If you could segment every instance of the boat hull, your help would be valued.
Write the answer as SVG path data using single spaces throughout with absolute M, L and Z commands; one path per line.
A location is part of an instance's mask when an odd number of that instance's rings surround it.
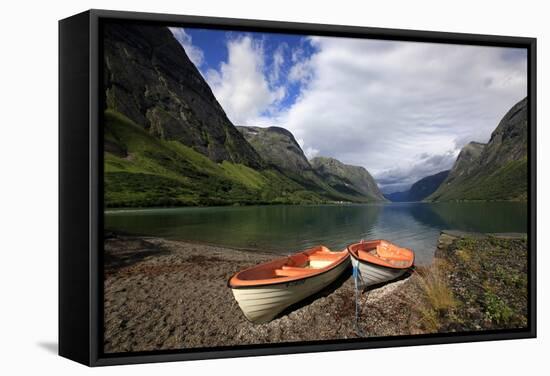
M 393 269 L 365 262 L 352 258 L 352 262 L 354 266 L 358 268 L 363 286 L 366 287 L 381 284 L 399 278 L 407 272 L 407 269 Z
M 233 294 L 245 316 L 248 320 L 254 323 L 264 323 L 272 320 L 284 310 L 294 304 L 322 290 L 336 280 L 345 270 L 349 265 L 350 261 L 349 258 L 335 267 L 323 273 L 298 280 L 284 283 L 261 286 L 255 286 L 232 288 Z

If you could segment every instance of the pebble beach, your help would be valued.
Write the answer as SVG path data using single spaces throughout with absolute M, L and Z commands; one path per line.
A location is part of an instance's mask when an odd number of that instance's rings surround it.
M 106 353 L 210 347 L 359 338 L 355 326 L 355 298 L 354 284 L 349 271 L 327 289 L 303 302 L 269 323 L 263 324 L 252 324 L 245 318 L 227 285 L 228 279 L 236 272 L 244 268 L 279 257 L 281 255 L 154 238 L 128 237 L 116 237 L 105 240 L 104 319 L 104 348 Z M 362 323 L 363 330 L 371 335 L 410 334 L 408 322 L 410 314 L 404 306 L 409 304 L 399 292 L 408 281 L 404 279 L 360 295 L 365 316 L 368 310 L 369 320 Z M 401 314 L 386 315 L 390 310 Z

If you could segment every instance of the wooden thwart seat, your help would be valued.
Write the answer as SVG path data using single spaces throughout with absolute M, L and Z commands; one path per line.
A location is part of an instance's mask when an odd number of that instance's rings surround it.
M 410 254 L 407 252 L 405 252 L 398 248 L 394 246 L 383 246 L 379 245 L 375 248 L 377 253 L 380 257 L 390 260 L 397 260 L 406 261 L 410 259 Z
M 281 269 L 286 270 L 300 271 L 307 270 L 305 267 L 297 267 L 293 266 L 283 265 Z
M 325 253 L 322 253 L 318 254 L 313 254 L 309 256 L 309 260 L 312 261 L 332 261 L 337 260 L 342 257 L 341 256 L 337 254 Z
M 281 269 L 276 269 L 275 272 L 276 276 L 291 277 L 299 276 L 313 273 L 316 271 L 313 269 L 298 267 L 294 267 L 285 265 L 280 268 Z

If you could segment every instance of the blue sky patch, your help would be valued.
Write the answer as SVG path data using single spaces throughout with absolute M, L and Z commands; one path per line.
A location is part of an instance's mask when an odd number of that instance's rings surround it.
M 269 82 L 271 86 L 285 86 L 286 96 L 278 104 L 278 110 L 282 111 L 292 105 L 299 96 L 302 85 L 300 81 L 293 81 L 288 78 L 292 65 L 310 58 L 315 53 L 315 49 L 305 36 L 273 33 L 264 33 L 229 31 L 209 29 L 185 28 L 185 33 L 191 37 L 192 45 L 202 50 L 203 54 L 203 61 L 199 68 L 204 76 L 211 69 L 218 71 L 222 63 L 226 63 L 228 59 L 228 41 L 237 40 L 248 36 L 261 45 L 264 53 L 264 63 L 263 72 L 266 76 L 274 79 Z M 283 63 L 277 68 L 275 58 L 280 53 L 283 58 Z M 261 115 L 265 116 L 270 115 L 266 109 Z M 274 71 L 278 68 L 278 76 L 274 78 Z

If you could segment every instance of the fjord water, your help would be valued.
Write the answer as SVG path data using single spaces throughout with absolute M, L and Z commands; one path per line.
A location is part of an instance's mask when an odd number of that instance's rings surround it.
M 344 249 L 346 245 L 364 239 L 386 239 L 415 251 L 417 264 L 431 263 L 440 231 L 446 229 L 480 232 L 527 232 L 527 204 L 514 202 L 468 202 L 464 203 L 393 203 L 354 205 L 210 207 L 201 207 L 113 210 L 105 212 L 105 229 L 132 234 L 206 243 L 230 247 L 267 250 L 286 255 L 322 243 L 334 250 Z

